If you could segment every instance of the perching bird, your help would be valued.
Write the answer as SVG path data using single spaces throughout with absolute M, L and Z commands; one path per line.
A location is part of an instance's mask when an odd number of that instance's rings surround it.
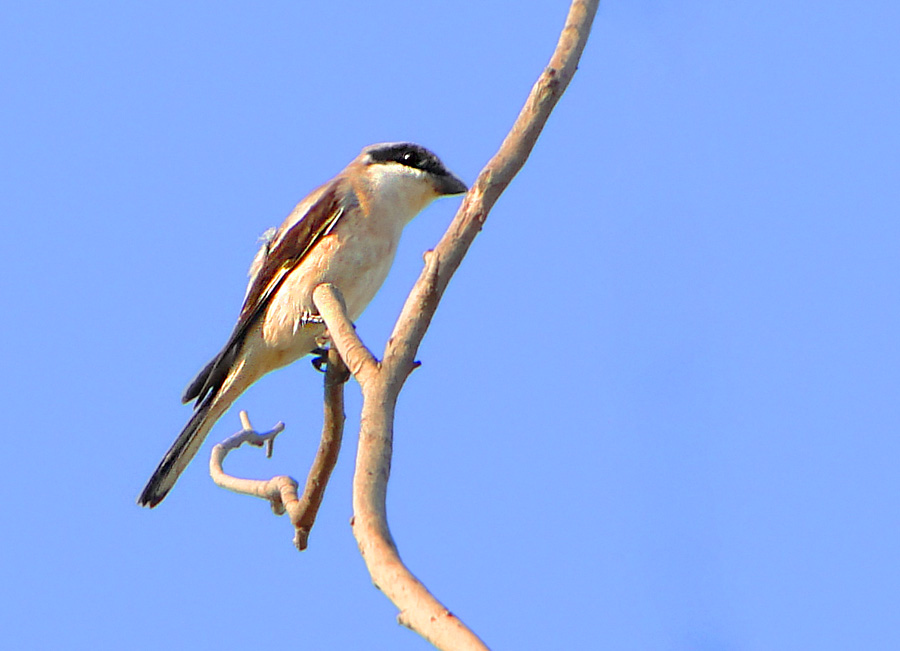
M 394 257 L 403 227 L 436 197 L 465 193 L 466 185 L 449 171 L 431 151 L 411 143 L 387 143 L 368 146 L 342 172 L 304 198 L 262 246 L 251 266 L 249 284 L 236 326 L 223 349 L 200 372 L 183 393 L 182 402 L 196 400 L 192 417 L 162 460 L 139 497 L 138 505 L 153 507 L 162 501 L 197 451 L 216 421 L 249 386 L 267 373 L 288 364 L 316 350 L 325 332 L 312 298 L 316 285 L 331 282 L 342 292 L 350 319 L 357 319 L 385 280 Z

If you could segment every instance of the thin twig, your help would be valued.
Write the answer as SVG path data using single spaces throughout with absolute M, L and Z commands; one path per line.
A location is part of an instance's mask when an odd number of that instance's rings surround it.
M 329 349 L 324 383 L 325 387 L 324 416 L 321 440 L 317 453 L 309 472 L 304 490 L 297 507 L 300 514 L 295 524 L 296 530 L 295 542 L 300 550 L 306 549 L 309 533 L 313 525 L 329 479 L 337 461 L 341 446 L 344 423 L 345 418 L 343 396 L 344 385 L 351 375 L 337 352 L 334 348 Z
M 210 457 L 209 468 L 212 479 L 218 486 L 238 493 L 262 498 L 270 501 L 273 512 L 279 515 L 284 514 L 288 502 L 296 502 L 297 482 L 288 476 L 275 477 L 269 480 L 260 480 L 239 478 L 225 473 L 222 467 L 224 460 L 228 453 L 246 443 L 259 447 L 271 445 L 277 435 L 284 430 L 284 424 L 280 422 L 270 431 L 262 434 L 257 433 L 253 428 L 246 411 L 240 411 L 242 430 L 213 447 Z
M 535 84 L 514 124 L 497 152 L 482 170 L 447 230 L 431 254 L 439 268 L 436 278 L 431 278 L 432 272 L 427 264 L 410 294 L 394 329 L 384 360 L 384 364 L 395 361 L 402 366 L 413 359 L 426 329 L 449 282 L 484 223 L 495 202 L 526 162 L 551 112 L 571 81 L 588 38 L 599 0 L 575 0 L 572 4 L 558 43 L 549 63 Z
M 239 493 L 267 500 L 276 515 L 288 514 L 294 529 L 293 542 L 300 552 L 307 548 L 309 535 L 322 500 L 327 483 L 336 462 L 340 447 L 344 423 L 343 402 L 343 386 L 349 374 L 335 352 L 329 355 L 325 384 L 325 418 L 319 450 L 310 471 L 302 497 L 298 496 L 298 482 L 289 476 L 278 476 L 265 480 L 239 478 L 225 473 L 222 466 L 228 453 L 246 443 L 259 447 L 266 446 L 269 453 L 274 439 L 285 427 L 280 421 L 271 431 L 261 434 L 254 430 L 246 411 L 239 412 L 243 429 L 212 448 L 209 465 L 211 477 L 218 486 Z

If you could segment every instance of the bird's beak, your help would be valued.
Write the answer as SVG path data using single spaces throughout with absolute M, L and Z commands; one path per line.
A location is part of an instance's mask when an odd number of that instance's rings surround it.
M 437 177 L 435 188 L 436 192 L 440 195 L 455 195 L 467 192 L 468 189 L 465 183 L 453 174 L 448 172 L 448 174 Z

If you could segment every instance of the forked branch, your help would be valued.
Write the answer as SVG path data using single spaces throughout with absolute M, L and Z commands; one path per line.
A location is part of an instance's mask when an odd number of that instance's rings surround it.
M 399 621 L 442 650 L 487 649 L 486 645 L 434 597 L 403 564 L 389 530 L 386 514 L 386 489 L 390 470 L 394 414 L 397 398 L 408 375 L 415 367 L 414 358 L 445 289 L 496 201 L 526 161 L 548 117 L 573 77 L 588 37 L 599 0 L 574 0 L 553 56 L 535 84 L 521 112 L 497 153 L 484 167 L 437 247 L 426 254 L 426 266 L 408 297 L 385 350 L 383 361 L 379 363 L 358 337 L 348 317 L 340 294 L 330 284 L 316 287 L 313 298 L 339 354 L 361 386 L 363 395 L 360 435 L 353 490 L 353 531 L 373 581 L 400 610 Z M 285 476 L 267 481 L 242 480 L 225 475 L 220 465 L 227 451 L 246 441 L 261 444 L 274 438 L 276 431 L 260 436 L 253 431 L 244 411 L 241 415 L 244 430 L 215 448 L 210 463 L 212 477 L 223 487 L 268 499 L 276 513 L 288 511 L 295 528 L 295 544 L 303 550 L 339 447 L 343 423 L 342 388 L 347 374 L 332 352 L 328 362 L 328 374 L 344 373 L 343 379 L 326 380 L 326 421 L 321 445 L 302 498 L 297 497 L 297 482 Z
M 400 610 L 398 620 L 442 650 L 487 649 L 478 637 L 442 605 L 402 563 L 387 524 L 385 499 L 391 459 L 394 412 L 399 391 L 415 365 L 414 358 L 447 284 L 484 223 L 494 203 L 526 161 L 550 113 L 572 79 L 588 37 L 599 0 L 574 0 L 550 63 L 541 74 L 511 130 L 495 156 L 486 164 L 437 247 L 426 255 L 426 266 L 408 297 L 379 365 L 357 336 L 333 287 L 319 286 L 313 296 L 334 343 L 361 386 L 364 399 L 353 492 L 353 531 L 373 581 Z
M 325 380 L 324 422 L 319 448 L 309 472 L 303 493 L 298 497 L 298 483 L 292 477 L 278 476 L 268 480 L 257 480 L 237 478 L 225 473 L 221 466 L 227 453 L 245 443 L 267 447 L 267 456 L 271 456 L 274 439 L 284 428 L 283 423 L 278 423 L 272 431 L 260 435 L 253 429 L 246 411 L 240 411 L 242 430 L 214 447 L 210 459 L 210 474 L 216 484 L 232 491 L 262 498 L 270 502 L 273 512 L 277 515 L 288 513 L 295 532 L 293 542 L 299 551 L 307 548 L 308 538 L 340 450 L 344 423 L 343 386 L 349 377 L 349 372 L 337 352 L 329 350 Z

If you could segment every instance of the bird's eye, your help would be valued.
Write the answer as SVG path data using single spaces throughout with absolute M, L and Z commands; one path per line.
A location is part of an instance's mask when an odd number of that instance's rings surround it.
M 417 158 L 414 153 L 410 152 L 406 152 L 402 157 L 404 162 L 411 165 L 415 165 L 417 162 Z

